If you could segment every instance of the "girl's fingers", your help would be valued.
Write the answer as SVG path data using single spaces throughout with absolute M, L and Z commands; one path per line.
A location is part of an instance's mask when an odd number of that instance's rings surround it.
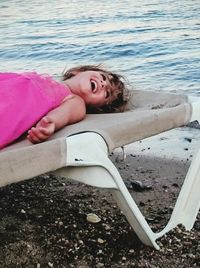
M 46 136 L 50 136 L 52 134 L 50 129 L 46 128 L 44 128 L 40 127 L 38 130 L 38 134 L 40 132 L 42 134 Z
M 32 143 L 38 143 L 42 141 L 32 132 L 30 132 L 27 137 Z
M 43 117 L 38 123 L 36 126 L 36 129 L 40 130 L 42 132 L 46 133 L 48 135 L 52 134 L 52 132 L 54 132 L 55 127 L 55 123 L 48 117 Z
M 40 129 L 32 128 L 32 129 L 28 131 L 28 139 L 34 143 L 40 142 L 45 140 L 48 139 L 49 135 L 48 135 L 47 131 L 43 131 L 46 130 L 42 128 Z
M 32 129 L 33 133 L 39 137 L 43 138 L 41 137 L 45 136 L 49 136 L 51 133 L 50 129 L 43 127 L 40 127 Z
M 31 143 L 35 143 L 42 142 L 37 138 L 39 137 L 37 137 L 31 132 L 30 132 L 27 137 L 29 141 L 33 142 Z
M 27 138 L 33 143 L 38 143 L 46 140 L 54 133 L 55 129 L 55 124 L 47 117 L 43 117 L 36 126 L 37 127 L 32 127 L 28 132 Z

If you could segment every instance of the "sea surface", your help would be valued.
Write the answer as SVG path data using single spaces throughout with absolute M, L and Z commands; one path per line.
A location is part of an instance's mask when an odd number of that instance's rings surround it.
M 73 66 L 83 64 L 94 64 L 101 63 L 110 69 L 124 75 L 132 87 L 140 89 L 172 91 L 196 96 L 200 96 L 200 0 L 183 0 L 179 1 L 169 0 L 127 0 L 123 1 L 61 0 L 0 0 L 0 71 L 23 71 L 32 70 L 53 75 L 58 79 L 64 69 Z

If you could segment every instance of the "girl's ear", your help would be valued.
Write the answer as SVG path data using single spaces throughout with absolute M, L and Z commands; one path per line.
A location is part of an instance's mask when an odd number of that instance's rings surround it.
M 66 78 L 63 80 L 66 80 L 71 78 L 77 75 L 80 71 L 76 70 L 72 70 L 74 71 L 71 71 L 66 74 L 65 74 L 64 78 Z
M 79 73 L 81 72 L 78 70 L 74 70 L 71 72 L 71 76 L 75 76 Z
M 71 78 L 71 77 L 76 76 L 80 71 L 81 73 L 80 68 L 74 67 L 76 68 L 72 68 L 67 70 L 63 72 L 63 79 L 64 81 Z

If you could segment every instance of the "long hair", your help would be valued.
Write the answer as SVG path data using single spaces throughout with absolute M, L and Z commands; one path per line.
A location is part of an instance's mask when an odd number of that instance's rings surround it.
M 103 105 L 99 107 L 88 105 L 86 106 L 87 113 L 106 113 L 119 112 L 123 112 L 127 103 L 128 99 L 128 90 L 125 85 L 125 81 L 124 77 L 118 74 L 109 71 L 101 67 L 101 65 L 84 65 L 82 66 L 74 67 L 64 71 L 63 76 L 63 81 L 64 81 L 74 76 L 79 72 L 92 71 L 102 72 L 108 75 L 109 79 L 115 90 L 115 98 L 108 104 Z

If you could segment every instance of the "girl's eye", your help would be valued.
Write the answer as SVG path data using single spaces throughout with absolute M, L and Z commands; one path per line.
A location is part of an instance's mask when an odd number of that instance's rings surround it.
M 106 81 L 106 76 L 103 74 L 101 74 L 103 81 Z
M 106 91 L 105 96 L 106 99 L 109 98 L 110 94 L 110 92 L 108 91 Z

